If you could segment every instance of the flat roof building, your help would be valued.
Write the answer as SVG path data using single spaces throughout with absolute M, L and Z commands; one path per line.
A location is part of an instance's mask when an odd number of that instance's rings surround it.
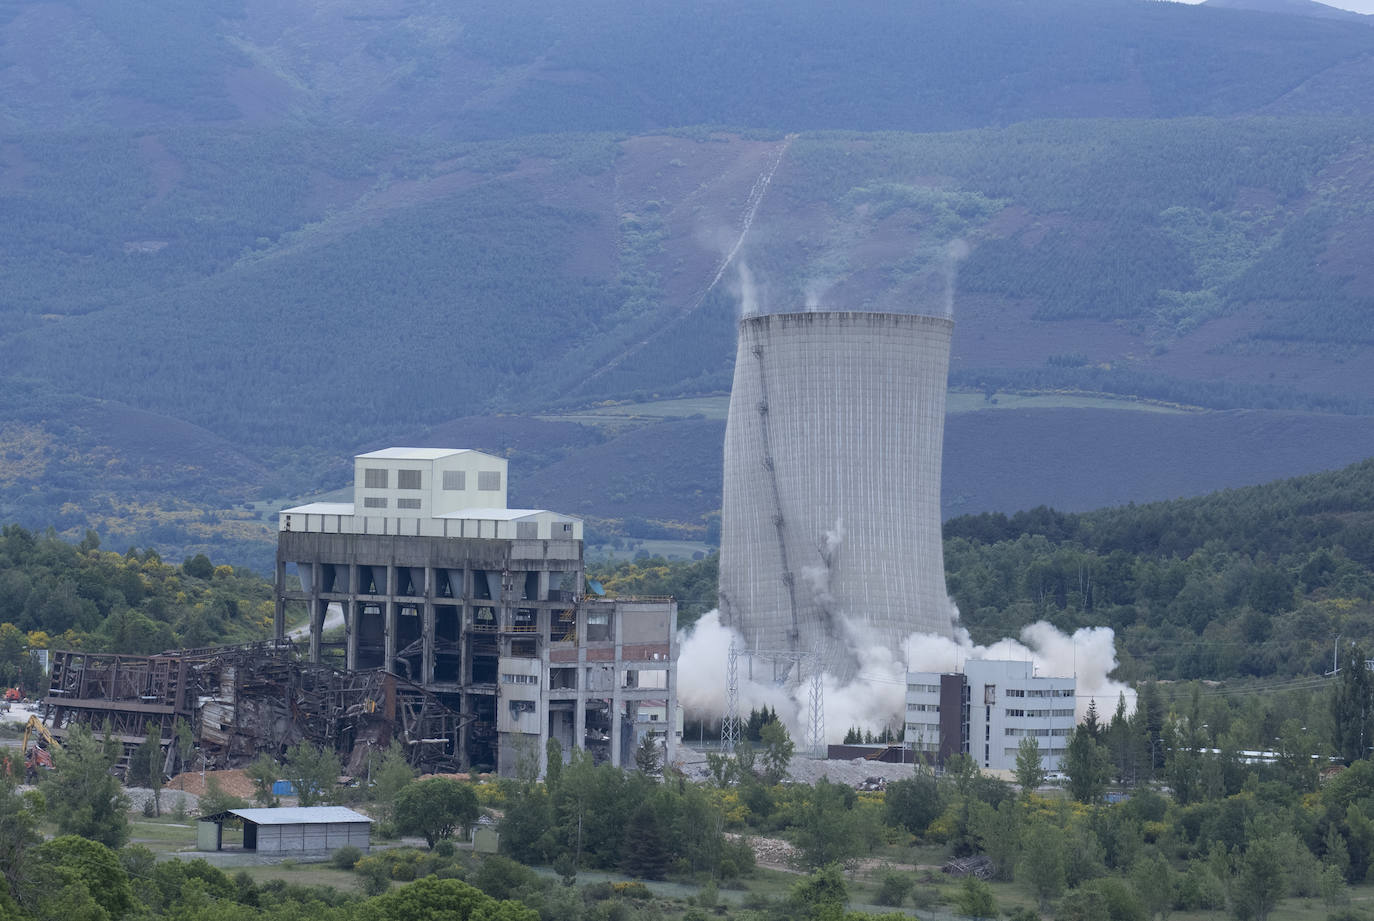
M 297 807 L 233 809 L 199 819 L 197 823 L 197 849 L 203 851 L 219 851 L 222 847 L 224 822 L 238 819 L 243 827 L 243 850 L 276 855 L 316 855 L 327 854 L 346 846 L 357 847 L 365 853 L 370 850 L 370 827 L 373 819 L 344 807 L 325 806 L 321 807 Z
M 581 746 L 616 765 L 629 764 L 642 705 L 666 706 L 665 723 L 676 726 L 676 603 L 671 599 L 584 599 L 583 522 L 549 510 L 507 508 L 507 461 L 494 455 L 463 449 L 389 448 L 356 456 L 352 503 L 316 502 L 282 510 L 278 525 L 276 633 L 284 637 L 287 606 L 303 605 L 309 621 L 310 660 L 319 662 L 326 648 L 325 623 L 331 609 L 342 613 L 344 663 L 349 670 L 382 669 L 420 685 L 460 715 L 454 738 L 405 740 L 408 744 L 447 747 L 460 768 L 491 767 L 508 776 L 531 757 L 542 762 L 547 739 L 559 739 L 565 751 Z M 666 739 L 669 760 L 675 755 L 676 733 Z M 291 570 L 299 576 L 299 589 L 287 581 Z
M 970 659 L 959 673 L 908 672 L 907 677 L 905 741 L 913 750 L 942 766 L 953 754 L 968 754 L 982 768 L 1013 771 L 1021 739 L 1029 736 L 1036 739 L 1046 771 L 1058 771 L 1075 726 L 1075 678 L 1037 676 L 1031 662 Z

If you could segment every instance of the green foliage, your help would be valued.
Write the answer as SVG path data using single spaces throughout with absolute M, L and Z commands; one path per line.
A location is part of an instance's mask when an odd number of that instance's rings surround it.
M 336 786 L 342 769 L 337 755 L 333 750 L 317 746 L 305 740 L 301 740 L 287 750 L 285 762 L 280 771 L 282 777 L 291 782 L 298 798 L 299 805 L 307 807 L 315 805 L 330 798 Z
M 772 784 L 779 783 L 785 778 L 788 766 L 794 754 L 795 746 L 782 722 L 775 718 L 761 726 L 760 737 L 765 782 Z
M 402 832 L 422 835 L 432 850 L 439 840 L 452 837 L 454 833 L 474 823 L 481 812 L 476 795 L 471 784 L 440 777 L 436 777 L 403 786 L 396 797 L 394 810 L 397 826 Z
M 393 820 L 396 799 L 402 789 L 415 780 L 415 772 L 408 762 L 403 748 L 399 741 L 394 741 L 387 749 L 379 754 L 370 755 L 370 768 L 369 773 L 371 782 L 370 793 L 376 805 L 379 817 L 384 820 Z
M 1016 780 L 1022 791 L 1023 795 L 1027 795 L 1044 783 L 1047 774 L 1037 740 L 1034 736 L 1024 736 L 1019 743 L 1015 763 L 1015 772 Z
M 845 785 L 832 783 L 822 777 L 805 795 L 796 823 L 795 838 L 801 859 L 806 867 L 818 868 L 841 862 L 857 855 L 863 846 L 858 814 L 855 810 L 857 798 L 853 789 Z
M 35 688 L 40 684 L 25 648 L 77 648 L 147 655 L 179 646 L 202 646 L 229 640 L 262 638 L 270 627 L 272 585 L 252 573 L 235 571 L 211 581 L 183 579 L 177 567 L 163 564 L 152 549 L 124 555 L 72 546 L 50 533 L 38 535 L 14 524 L 0 530 L 0 674 Z
M 282 770 L 276 759 L 266 752 L 262 752 L 243 769 L 246 777 L 253 783 L 255 803 L 265 808 L 276 804 L 276 798 L 273 792 L 273 785 L 281 776 Z
M 136 904 L 127 872 L 110 846 L 77 834 L 65 834 L 36 848 L 33 855 L 39 877 L 43 879 L 49 897 L 58 890 L 69 890 L 63 895 L 64 900 L 79 901 L 91 900 L 111 921 L 117 921 L 133 911 Z
M 123 794 L 118 779 L 110 772 L 119 757 L 122 746 L 116 737 L 108 734 L 103 741 L 96 739 L 86 727 L 73 726 L 67 734 L 61 748 L 52 752 L 54 770 L 47 772 L 41 781 L 40 789 L 48 805 L 48 815 L 56 824 L 60 835 L 75 835 L 112 847 L 119 847 L 127 841 L 129 833 L 127 813 L 128 799 Z
M 989 919 L 997 917 L 998 911 L 996 900 L 991 888 L 987 883 L 970 874 L 964 877 L 959 886 L 955 899 L 955 904 L 959 913 L 970 918 L 981 919 Z
M 537 912 L 517 902 L 498 900 L 459 880 L 427 877 L 370 900 L 362 905 L 357 914 L 359 921 L 439 921 L 449 919 L 460 921 L 539 921 Z
M 882 873 L 879 879 L 878 889 L 875 900 L 878 905 L 896 907 L 900 907 L 910 893 L 915 884 L 915 880 L 911 874 L 893 870 L 889 870 Z

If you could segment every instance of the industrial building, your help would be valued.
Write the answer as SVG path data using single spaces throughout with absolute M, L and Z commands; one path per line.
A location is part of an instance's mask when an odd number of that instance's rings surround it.
M 981 768 L 1014 771 L 1020 741 L 1027 736 L 1036 738 L 1046 771 L 1059 771 L 1075 722 L 1075 677 L 1038 677 L 1031 662 L 971 659 L 957 673 L 907 672 L 905 743 L 916 753 L 942 766 L 951 756 L 961 753 L 971 756 Z
M 725 441 L 719 597 L 723 623 L 741 632 L 748 649 L 811 664 L 845 681 L 860 667 L 856 650 L 873 646 L 901 650 L 912 632 L 952 637 L 952 612 L 944 582 L 940 503 L 941 462 L 947 376 L 953 323 L 948 318 L 889 313 L 813 311 L 744 317 L 741 321 Z
M 223 846 L 223 827 L 226 822 L 236 821 L 242 825 L 243 833 L 242 849 L 264 855 L 298 856 L 323 855 L 348 846 L 356 847 L 366 854 L 370 849 L 370 830 L 372 819 L 345 807 L 325 806 L 321 807 L 248 808 L 231 810 L 200 818 L 197 822 L 197 851 L 220 851 Z
M 558 739 L 566 752 L 580 746 L 616 765 L 628 764 L 646 710 L 676 727 L 676 603 L 670 598 L 586 599 L 581 520 L 546 510 L 507 508 L 507 460 L 468 449 L 391 448 L 356 456 L 352 503 L 318 502 L 283 510 L 279 515 L 276 634 L 284 637 L 288 606 L 303 605 L 309 624 L 309 661 L 320 662 L 328 649 L 326 623 L 332 610 L 342 613 L 344 667 L 351 672 L 382 670 L 421 687 L 460 717 L 452 739 L 406 739 L 410 745 L 445 745 L 461 767 L 493 766 L 506 775 L 543 758 L 547 739 Z M 674 759 L 677 732 L 663 733 L 667 759 Z

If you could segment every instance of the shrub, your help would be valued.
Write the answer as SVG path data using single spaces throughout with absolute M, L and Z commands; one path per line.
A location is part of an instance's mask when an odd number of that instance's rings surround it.
M 360 848 L 351 845 L 337 849 L 331 856 L 331 864 L 339 869 L 350 870 L 354 868 L 363 855 Z
M 881 875 L 875 903 L 882 906 L 900 907 L 914 886 L 914 881 L 909 874 L 888 870 Z

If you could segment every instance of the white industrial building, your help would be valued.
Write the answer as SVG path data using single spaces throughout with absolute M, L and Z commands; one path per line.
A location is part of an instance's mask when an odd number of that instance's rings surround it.
M 970 659 L 958 673 L 908 672 L 907 677 L 905 739 L 909 747 L 942 765 L 953 754 L 969 754 L 981 768 L 1013 771 L 1021 739 L 1035 737 L 1047 771 L 1058 771 L 1076 724 L 1075 709 L 1076 678 L 1037 676 L 1031 662 Z
M 644 722 L 678 726 L 676 694 L 676 604 L 672 598 L 584 598 L 583 525 L 579 519 L 545 510 L 507 508 L 507 460 L 474 450 L 395 447 L 356 456 L 352 503 L 317 502 L 286 509 L 279 514 L 276 634 L 284 637 L 287 606 L 303 606 L 308 617 L 311 661 L 320 662 L 329 609 L 343 610 L 343 661 L 349 672 L 379 669 L 422 688 L 455 713 L 451 728 L 403 742 L 435 749 L 459 768 L 492 767 L 509 776 L 529 759 L 543 760 L 547 740 L 557 738 L 566 753 L 581 747 L 617 766 L 628 763 Z M 666 733 L 668 759 L 675 757 L 677 732 Z M 299 589 L 288 582 L 292 568 L 299 577 Z

